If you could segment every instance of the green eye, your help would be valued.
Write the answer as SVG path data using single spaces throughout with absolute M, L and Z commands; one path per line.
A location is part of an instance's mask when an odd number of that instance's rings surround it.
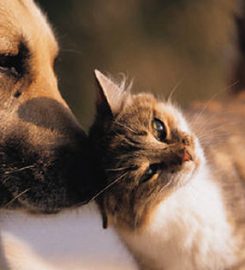
M 166 139 L 167 135 L 167 131 L 165 126 L 163 122 L 156 118 L 152 121 L 152 126 L 156 134 L 156 137 L 159 141 L 164 142 Z
M 158 169 L 158 164 L 151 164 L 147 169 L 141 179 L 141 183 L 142 183 L 149 181 L 156 173 L 157 175 Z

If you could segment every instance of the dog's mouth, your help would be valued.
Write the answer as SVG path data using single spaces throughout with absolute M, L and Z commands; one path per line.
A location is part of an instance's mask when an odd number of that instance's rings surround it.
M 51 213 L 56 212 L 63 208 L 79 205 L 87 201 L 92 196 L 95 189 L 93 185 L 92 169 L 88 151 L 86 151 L 85 144 L 81 147 L 68 145 L 64 146 L 59 146 L 53 149 L 45 149 L 45 147 L 38 148 L 29 145 L 24 141 L 17 140 L 12 138 L 8 140 L 0 146 L 0 157 L 1 161 L 0 172 L 0 199 L 1 207 L 8 208 L 23 208 L 35 212 Z M 76 149 L 82 149 L 81 153 Z

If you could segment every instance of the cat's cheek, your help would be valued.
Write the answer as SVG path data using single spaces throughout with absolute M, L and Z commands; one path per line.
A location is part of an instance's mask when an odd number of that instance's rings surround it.
M 195 162 L 198 167 L 205 164 L 206 162 L 206 160 L 204 152 L 199 140 L 197 139 L 199 138 L 195 138 L 194 142 L 194 146 L 196 157 L 196 162 Z
M 186 185 L 191 179 L 191 178 L 195 172 L 197 168 L 196 163 L 195 165 L 194 161 L 188 161 L 183 164 L 181 171 L 177 178 L 177 183 L 179 187 Z
M 184 163 L 182 169 L 182 173 L 192 173 L 195 169 L 196 165 L 194 161 L 188 161 Z
M 178 121 L 178 125 L 177 125 L 181 131 L 186 133 L 189 134 L 191 132 L 189 126 L 181 112 L 178 112 L 178 116 L 177 117 Z
M 180 109 L 175 107 L 176 106 L 170 103 L 160 103 L 156 106 L 156 110 L 161 113 L 168 116 L 168 117 L 171 121 L 171 122 L 175 123 L 175 126 L 180 130 L 183 132 L 188 133 L 190 133 L 190 129 L 188 124 L 184 116 L 184 115 Z

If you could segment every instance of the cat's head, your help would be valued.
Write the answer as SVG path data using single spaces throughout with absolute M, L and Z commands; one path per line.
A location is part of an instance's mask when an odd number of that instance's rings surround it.
M 150 94 L 134 94 L 115 83 L 98 71 L 95 72 L 98 84 L 97 113 L 95 121 L 90 132 L 90 136 L 99 165 L 105 176 L 105 186 L 109 187 L 100 196 L 100 203 L 104 211 L 119 224 L 133 228 L 138 227 L 146 223 L 155 207 L 168 196 L 177 189 L 189 182 L 193 174 L 199 166 L 202 158 L 202 152 L 197 139 L 191 132 L 183 115 L 176 107 L 169 102 L 161 102 Z

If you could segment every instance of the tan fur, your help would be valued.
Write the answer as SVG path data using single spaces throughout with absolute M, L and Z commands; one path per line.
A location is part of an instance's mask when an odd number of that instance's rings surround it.
M 28 64 L 30 69 L 28 77 L 22 79 L 12 86 L 10 84 L 10 89 L 6 89 L 7 94 L 1 91 L 0 96 L 1 106 L 4 106 L 8 111 L 9 125 L 17 125 L 19 122 L 19 117 L 15 113 L 21 105 L 28 101 L 40 98 L 48 98 L 56 101 L 64 107 L 64 112 L 71 121 L 75 121 L 69 110 L 67 105 L 61 96 L 57 84 L 57 79 L 53 69 L 55 58 L 57 57 L 59 50 L 56 40 L 45 18 L 32 0 L 25 0 L 21 1 L 17 0 L 10 1 L 6 0 L 2 0 L 0 4 L 0 53 L 13 54 L 18 53 L 18 46 L 21 41 L 25 41 L 32 56 Z M 53 138 L 58 136 L 55 128 L 46 129 L 38 128 L 30 123 L 24 123 L 31 131 L 29 135 L 30 143 L 39 144 L 48 139 L 52 144 Z M 17 103 L 13 97 L 9 98 L 9 92 L 12 94 L 19 89 L 23 89 L 24 93 Z M 64 121 L 63 117 L 57 117 L 56 122 L 56 126 L 68 125 Z M 0 74 L 1 84 L 8 86 L 11 82 L 4 82 L 7 80 Z M 29 111 L 25 111 L 25 114 L 31 114 L 32 107 Z M 47 117 L 50 117 L 48 113 Z
M 29 179 L 32 184 L 37 180 L 41 183 L 40 177 L 45 174 L 54 163 L 54 160 L 61 159 L 58 152 L 63 150 L 74 154 L 74 159 L 76 154 L 87 155 L 84 145 L 86 137 L 66 103 L 61 96 L 58 87 L 57 79 L 54 70 L 55 61 L 59 52 L 59 47 L 52 31 L 46 19 L 33 0 L 1 0 L 0 5 L 0 115 L 1 120 L 0 127 L 0 152 L 5 156 L 0 158 L 6 169 L 0 173 L 0 179 L 3 184 L 5 171 L 10 172 L 20 168 L 33 167 L 32 173 Z M 28 191 L 31 187 L 22 185 L 19 189 L 15 190 L 16 182 L 9 187 L 3 187 L 2 189 L 10 191 L 10 196 L 17 197 L 24 192 L 17 201 L 23 199 L 21 203 L 33 211 L 38 211 L 38 207 L 34 206 L 34 197 L 30 195 Z M 58 174 L 61 172 L 62 181 L 66 182 L 64 169 L 54 172 L 55 178 L 59 178 Z M 9 202 L 12 198 L 7 198 L 6 194 L 1 196 L 4 204 Z M 10 157 L 13 151 L 17 153 L 18 157 Z M 51 190 L 52 188 L 41 187 L 42 190 Z M 13 142 L 13 150 L 7 150 Z M 31 157 L 31 152 L 35 154 L 34 161 Z M 17 176 L 21 178 L 25 178 L 26 176 Z M 24 156 L 22 162 L 20 156 Z M 66 159 L 61 161 L 67 163 Z M 25 164 L 29 162 L 33 164 Z M 66 168 L 60 164 L 62 168 Z
M 9 120 L 8 125 L 17 125 L 20 121 L 15 113 L 21 105 L 35 98 L 45 97 L 56 101 L 66 108 L 68 107 L 60 94 L 57 85 L 57 80 L 53 70 L 54 61 L 58 53 L 58 45 L 45 19 L 32 0 L 14 1 L 3 0 L 0 4 L 0 53 L 15 54 L 18 52 L 19 41 L 25 40 L 32 56 L 29 63 L 30 69 L 30 75 L 26 78 L 21 80 L 6 90 L 6 94 L 1 91 L 0 96 L 1 105 L 6 108 Z M 29 134 L 30 143 L 39 144 L 48 139 L 52 143 L 52 137 L 58 136 L 55 131 L 41 129 L 30 124 L 26 124 L 31 131 Z M 8 96 L 19 89 L 23 89 L 24 93 L 21 98 L 17 103 L 13 97 Z M 7 86 L 10 84 L 0 73 L 1 84 Z M 61 121 L 60 125 L 64 124 L 62 118 L 56 120 Z M 25 113 L 32 113 L 30 107 L 30 111 Z

